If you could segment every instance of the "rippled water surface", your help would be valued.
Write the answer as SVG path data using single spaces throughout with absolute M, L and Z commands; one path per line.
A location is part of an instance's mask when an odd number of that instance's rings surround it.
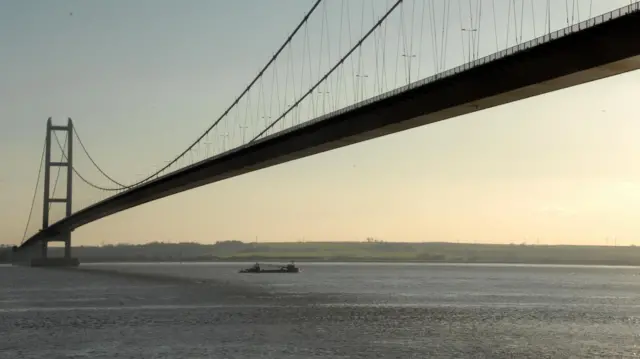
M 300 264 L 304 272 L 299 274 L 240 274 L 236 271 L 246 264 L 127 264 L 83 265 L 79 270 L 54 270 L 0 266 L 0 358 L 377 358 L 640 358 L 640 268 L 483 265 L 359 264 Z

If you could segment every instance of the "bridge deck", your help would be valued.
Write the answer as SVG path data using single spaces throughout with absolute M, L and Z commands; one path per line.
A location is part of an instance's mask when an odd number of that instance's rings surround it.
M 640 65 L 640 4 L 630 6 L 491 56 L 334 113 L 198 163 L 117 195 L 81 210 L 55 223 L 46 230 L 35 235 L 22 245 L 28 245 L 51 233 L 75 228 L 107 216 L 138 205 L 211 183 L 282 163 L 378 137 L 562 89 L 638 69 Z

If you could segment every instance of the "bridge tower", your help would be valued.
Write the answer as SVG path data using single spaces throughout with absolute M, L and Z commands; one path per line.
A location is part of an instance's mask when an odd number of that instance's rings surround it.
M 42 230 L 46 230 L 49 226 L 50 214 L 51 205 L 62 203 L 65 204 L 65 216 L 69 217 L 72 213 L 73 187 L 73 121 L 69 118 L 66 126 L 57 126 L 52 124 L 52 119 L 48 118 L 47 123 L 45 146 L 44 179 L 44 196 L 43 207 Z M 66 230 L 61 233 L 57 233 L 49 235 L 41 243 L 41 258 L 46 261 L 49 242 L 64 242 L 64 255 L 65 263 L 71 260 L 71 230 Z M 50 189 L 51 179 L 51 169 L 55 167 L 62 167 L 66 168 L 66 189 L 64 197 L 51 197 Z M 54 131 L 66 132 L 67 138 L 67 144 L 66 149 L 62 149 L 64 162 L 54 162 L 51 157 L 52 149 L 52 135 Z

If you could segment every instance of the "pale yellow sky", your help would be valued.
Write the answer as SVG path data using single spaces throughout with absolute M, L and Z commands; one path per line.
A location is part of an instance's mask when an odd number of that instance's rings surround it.
M 229 239 L 272 241 L 357 240 L 373 237 L 391 241 L 453 241 L 605 244 L 607 238 L 616 238 L 619 244 L 640 244 L 640 165 L 638 94 L 640 90 L 639 71 L 358 144 L 235 178 L 150 203 L 82 227 L 74 233 L 74 245 L 124 242 L 173 241 L 212 242 Z M 174 155 L 205 128 L 246 84 L 248 73 L 254 74 L 308 8 L 310 2 L 289 1 L 279 10 L 258 2 L 214 2 L 195 0 L 187 8 L 170 1 L 92 3 L 70 0 L 53 3 L 41 0 L 31 3 L 0 4 L 0 44 L 7 44 L 9 56 L 0 55 L 0 65 L 13 70 L 0 73 L 0 123 L 7 131 L 0 132 L 1 171 L 0 176 L 0 243 L 15 244 L 21 239 L 30 203 L 47 116 L 59 123 L 72 116 L 95 159 L 116 178 L 129 182 Z M 626 4 L 628 0 L 594 1 L 594 14 Z M 76 181 L 76 209 L 95 196 Z M 32 230 L 41 223 L 41 193 L 37 194 Z M 485 52 L 492 52 L 493 36 L 489 33 Z M 564 15 L 553 18 L 558 28 L 563 26 Z M 74 8 L 73 20 L 68 19 L 68 8 Z M 228 30 L 232 25 L 239 29 L 230 36 Z M 62 214 L 57 208 L 53 219 Z

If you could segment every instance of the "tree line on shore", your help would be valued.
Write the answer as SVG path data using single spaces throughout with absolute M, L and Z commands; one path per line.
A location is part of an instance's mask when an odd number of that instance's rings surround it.
M 422 262 L 487 263 L 579 264 L 620 265 L 640 265 L 640 248 L 633 247 L 555 245 L 495 244 L 481 244 L 430 242 L 419 243 L 387 242 L 369 238 L 362 242 L 301 242 L 249 243 L 238 241 L 219 241 L 214 244 L 153 242 L 145 244 L 122 244 L 98 246 L 79 246 L 73 248 L 73 255 L 83 262 L 138 262 L 161 261 L 285 261 L 291 260 L 306 261 L 375 261 Z M 11 246 L 4 246 L 0 251 L 0 261 L 6 262 L 10 261 Z M 50 256 L 61 256 L 63 248 L 50 248 Z

